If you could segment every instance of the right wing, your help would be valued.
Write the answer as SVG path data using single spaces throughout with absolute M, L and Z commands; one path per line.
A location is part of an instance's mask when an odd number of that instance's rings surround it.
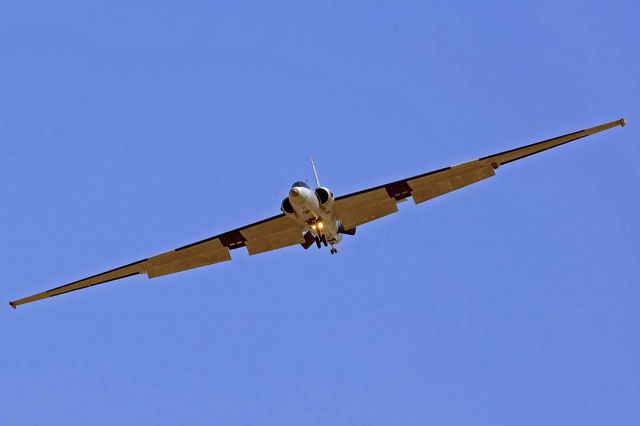
M 399 211 L 396 204 L 412 196 L 416 205 L 496 175 L 495 170 L 506 164 L 614 127 L 626 125 L 624 118 L 615 121 L 564 135 L 485 157 L 455 166 L 448 167 L 342 196 L 336 198 L 333 210 L 342 223 L 344 230 L 351 230 L 358 226 Z
M 305 242 L 301 225 L 293 219 L 281 214 L 262 221 L 240 228 L 155 256 L 135 262 L 86 278 L 11 302 L 13 309 L 20 305 L 97 285 L 140 274 L 145 274 L 150 278 L 166 275 L 221 262 L 231 260 L 230 250 L 245 246 L 250 255 L 257 254 Z

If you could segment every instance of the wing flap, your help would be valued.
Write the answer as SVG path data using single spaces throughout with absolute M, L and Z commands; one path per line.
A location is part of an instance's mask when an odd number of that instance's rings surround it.
M 371 201 L 367 202 L 367 198 L 364 194 L 358 203 L 351 203 L 345 206 L 340 203 L 341 200 L 336 202 L 336 206 L 337 214 L 343 225 L 344 229 L 351 229 L 369 222 L 397 212 L 398 210 L 396 201 L 388 195 L 385 190 L 385 198 L 377 201 Z M 353 198 L 359 198 L 358 196 Z
M 338 198 L 334 207 L 334 211 L 340 214 L 343 212 L 360 208 L 364 205 L 375 204 L 386 201 L 391 197 L 385 188 L 376 188 L 369 191 L 364 191 L 357 193 L 351 194 L 348 196 Z
M 408 181 L 415 204 L 419 204 L 432 199 L 488 178 L 494 176 L 495 172 L 492 166 L 481 163 L 477 161 L 472 162 L 453 167 L 443 172 Z
M 242 229 L 241 233 L 247 241 L 264 238 L 267 236 L 276 234 L 293 229 L 300 230 L 301 228 L 297 221 L 285 215 L 283 215 L 270 221 L 261 223 Z
M 243 229 L 241 233 L 245 239 L 245 244 L 249 254 L 253 255 L 297 244 L 303 243 L 304 239 L 301 225 L 296 220 L 284 215 L 271 221 L 257 224 Z
M 172 251 L 150 258 L 148 264 L 146 271 L 149 278 L 153 278 L 213 264 L 231 260 L 231 255 L 229 249 L 223 246 L 220 240 L 217 239 L 180 251 Z
M 253 255 L 290 246 L 304 243 L 305 239 L 301 229 L 297 228 L 290 228 L 277 233 L 260 238 L 251 239 L 246 241 L 247 250 L 251 256 Z
M 376 204 L 367 206 L 359 210 L 358 220 L 352 223 L 348 223 L 345 227 L 348 229 L 356 228 L 355 227 L 383 217 L 394 213 L 398 212 L 397 203 L 392 197 Z

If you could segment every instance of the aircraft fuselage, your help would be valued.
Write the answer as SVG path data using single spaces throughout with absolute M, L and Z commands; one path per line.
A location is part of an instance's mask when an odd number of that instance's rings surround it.
M 339 243 L 343 236 L 339 233 L 340 226 L 340 222 L 331 209 L 333 202 L 332 196 L 322 205 L 318 192 L 301 183 L 297 183 L 292 186 L 288 196 L 288 199 L 299 221 L 303 222 L 305 230 L 309 231 L 316 239 L 324 240 L 331 245 Z M 331 193 L 327 190 L 330 195 Z

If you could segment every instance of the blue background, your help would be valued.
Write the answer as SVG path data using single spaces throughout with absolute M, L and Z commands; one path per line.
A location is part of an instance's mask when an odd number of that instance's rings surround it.
M 3 2 L 0 8 L 0 139 L 2 300 L 8 301 L 186 244 L 275 214 L 292 181 L 313 178 L 307 157 L 315 155 L 323 184 L 343 194 L 624 117 L 630 124 L 502 168 L 495 178 L 416 207 L 411 201 L 400 205 L 400 213 L 359 228 L 357 237 L 344 239 L 338 255 L 294 247 L 249 258 L 244 249 L 233 251 L 234 261 L 153 280 L 136 277 L 1 312 L 0 425 L 64 424 L 69 425 L 153 424 L 464 425 L 520 424 L 638 425 L 640 421 L 640 292 L 638 107 L 640 103 L 639 1 L 462 2 L 369 0 L 348 2 L 66 1 Z

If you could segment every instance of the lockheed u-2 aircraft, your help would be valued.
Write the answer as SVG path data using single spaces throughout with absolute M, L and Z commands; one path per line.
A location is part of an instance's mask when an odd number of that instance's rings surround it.
M 302 181 L 294 183 L 287 196 L 281 203 L 281 214 L 173 250 L 11 302 L 13 308 L 23 304 L 140 274 L 153 278 L 225 261 L 231 260 L 230 251 L 244 247 L 252 255 L 299 244 L 306 249 L 315 244 L 318 248 L 331 246 L 331 254 L 338 253 L 335 247 L 341 240 L 343 235 L 355 235 L 357 227 L 398 211 L 397 204 L 412 197 L 416 205 L 494 176 L 497 169 L 506 164 L 614 127 L 626 125 L 625 119 L 614 121 L 453 166 L 440 169 L 342 196 L 336 198 L 329 189 L 320 185 L 316 168 L 312 159 L 312 164 L 317 186 L 314 190 Z

